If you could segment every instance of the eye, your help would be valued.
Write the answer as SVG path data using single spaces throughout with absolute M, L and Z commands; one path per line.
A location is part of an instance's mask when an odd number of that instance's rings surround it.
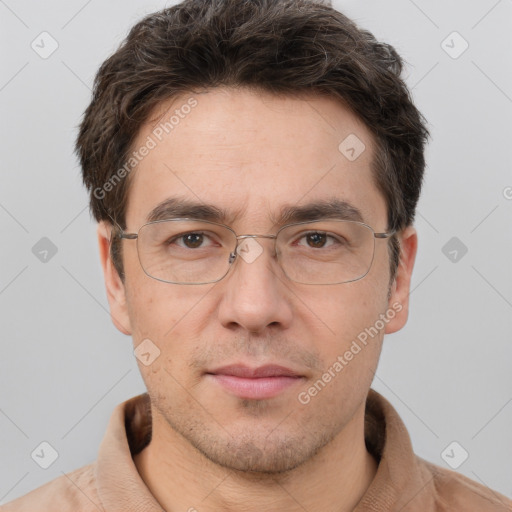
M 201 232 L 189 232 L 174 237 L 168 241 L 168 245 L 175 244 L 181 247 L 189 249 L 195 249 L 203 247 L 203 243 L 210 239 L 208 236 Z
M 335 243 L 340 243 L 335 237 L 331 236 L 324 232 L 311 232 L 309 233 L 303 234 L 299 240 L 305 240 L 308 247 L 312 248 L 319 249 L 332 246 L 334 242 Z M 305 245 L 299 242 L 299 245 Z

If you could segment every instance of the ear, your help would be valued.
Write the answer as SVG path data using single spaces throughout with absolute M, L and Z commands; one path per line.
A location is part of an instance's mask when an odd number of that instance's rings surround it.
M 124 334 L 131 335 L 131 326 L 127 306 L 125 286 L 118 273 L 112 261 L 110 249 L 112 225 L 102 220 L 98 225 L 97 231 L 100 259 L 103 270 L 108 300 L 110 307 L 110 312 L 112 321 L 118 330 Z
M 414 227 L 409 226 L 398 234 L 401 248 L 399 263 L 395 279 L 391 286 L 390 295 L 388 302 L 388 308 L 394 310 L 397 314 L 386 325 L 385 333 L 389 334 L 399 330 L 407 323 L 409 308 L 409 299 L 411 278 L 417 250 L 417 233 Z

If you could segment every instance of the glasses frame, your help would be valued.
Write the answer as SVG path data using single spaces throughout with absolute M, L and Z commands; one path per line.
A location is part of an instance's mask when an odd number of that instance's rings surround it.
M 126 240 L 137 240 L 137 253 L 140 265 L 146 275 L 155 280 L 165 283 L 183 285 L 195 285 L 210 284 L 218 282 L 225 278 L 230 271 L 238 256 L 237 250 L 239 245 L 240 240 L 261 238 L 274 239 L 273 252 L 283 272 L 290 281 L 305 285 L 324 286 L 354 282 L 363 279 L 369 272 L 373 264 L 375 253 L 375 244 L 374 242 L 372 257 L 367 271 L 361 276 L 357 278 L 337 283 L 313 284 L 315 283 L 303 283 L 290 278 L 282 266 L 277 249 L 277 239 L 281 231 L 289 227 L 331 221 L 356 224 L 363 226 L 371 231 L 374 239 L 388 239 L 397 233 L 397 229 L 386 232 L 377 232 L 370 226 L 364 222 L 326 217 L 321 219 L 286 224 L 279 229 L 276 234 L 247 234 L 237 235 L 235 231 L 229 226 L 220 223 L 194 218 L 174 218 L 164 219 L 148 222 L 141 226 L 136 233 L 125 232 L 119 225 L 113 236 Z M 149 225 L 164 223 L 171 221 L 189 221 L 209 224 L 225 228 L 232 232 L 236 240 L 236 246 L 229 256 L 228 267 L 225 273 L 218 279 L 210 281 L 197 283 L 193 282 L 189 283 L 169 281 L 150 275 L 145 269 L 140 257 L 139 242 L 139 234 L 142 229 Z

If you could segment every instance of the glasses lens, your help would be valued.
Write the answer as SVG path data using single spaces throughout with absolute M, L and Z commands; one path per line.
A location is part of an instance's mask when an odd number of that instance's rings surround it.
M 218 281 L 226 274 L 229 268 L 229 254 L 235 249 L 236 239 L 234 233 L 227 228 L 216 224 L 202 221 L 168 220 L 168 221 L 148 223 L 139 230 L 138 245 L 139 259 L 146 274 L 156 279 L 167 282 L 181 284 L 201 284 Z
M 350 221 L 333 221 L 329 220 L 289 226 L 282 229 L 279 233 L 277 243 L 283 269 L 287 276 L 294 281 L 305 284 L 338 284 L 358 280 L 367 274 L 371 266 L 374 253 L 375 240 L 372 229 L 363 224 Z
M 361 223 L 349 221 L 327 220 L 288 226 L 280 230 L 277 239 L 277 250 L 284 273 L 293 281 L 305 284 L 338 284 L 358 280 L 367 274 L 371 266 L 374 254 L 375 239 L 372 229 Z M 236 247 L 236 235 L 227 227 L 211 222 L 175 219 L 147 224 L 140 229 L 137 243 L 140 262 L 147 275 L 161 281 L 179 284 L 204 284 L 219 281 L 227 274 L 230 264 L 230 255 Z

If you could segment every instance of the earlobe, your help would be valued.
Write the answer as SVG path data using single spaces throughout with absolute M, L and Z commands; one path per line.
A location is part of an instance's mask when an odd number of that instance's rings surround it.
M 406 324 L 409 310 L 409 299 L 411 279 L 413 269 L 417 250 L 417 232 L 413 226 L 409 226 L 399 233 L 400 247 L 400 259 L 395 279 L 391 286 L 388 302 L 388 308 L 393 309 L 395 313 L 393 318 L 389 322 L 386 327 L 385 333 L 388 334 L 398 331 Z
M 97 232 L 100 260 L 103 271 L 108 301 L 109 302 L 111 318 L 114 324 L 119 331 L 127 335 L 131 335 L 131 327 L 128 313 L 125 286 L 119 275 L 119 274 L 112 261 L 110 249 L 112 226 L 108 223 L 103 221 L 98 224 Z

